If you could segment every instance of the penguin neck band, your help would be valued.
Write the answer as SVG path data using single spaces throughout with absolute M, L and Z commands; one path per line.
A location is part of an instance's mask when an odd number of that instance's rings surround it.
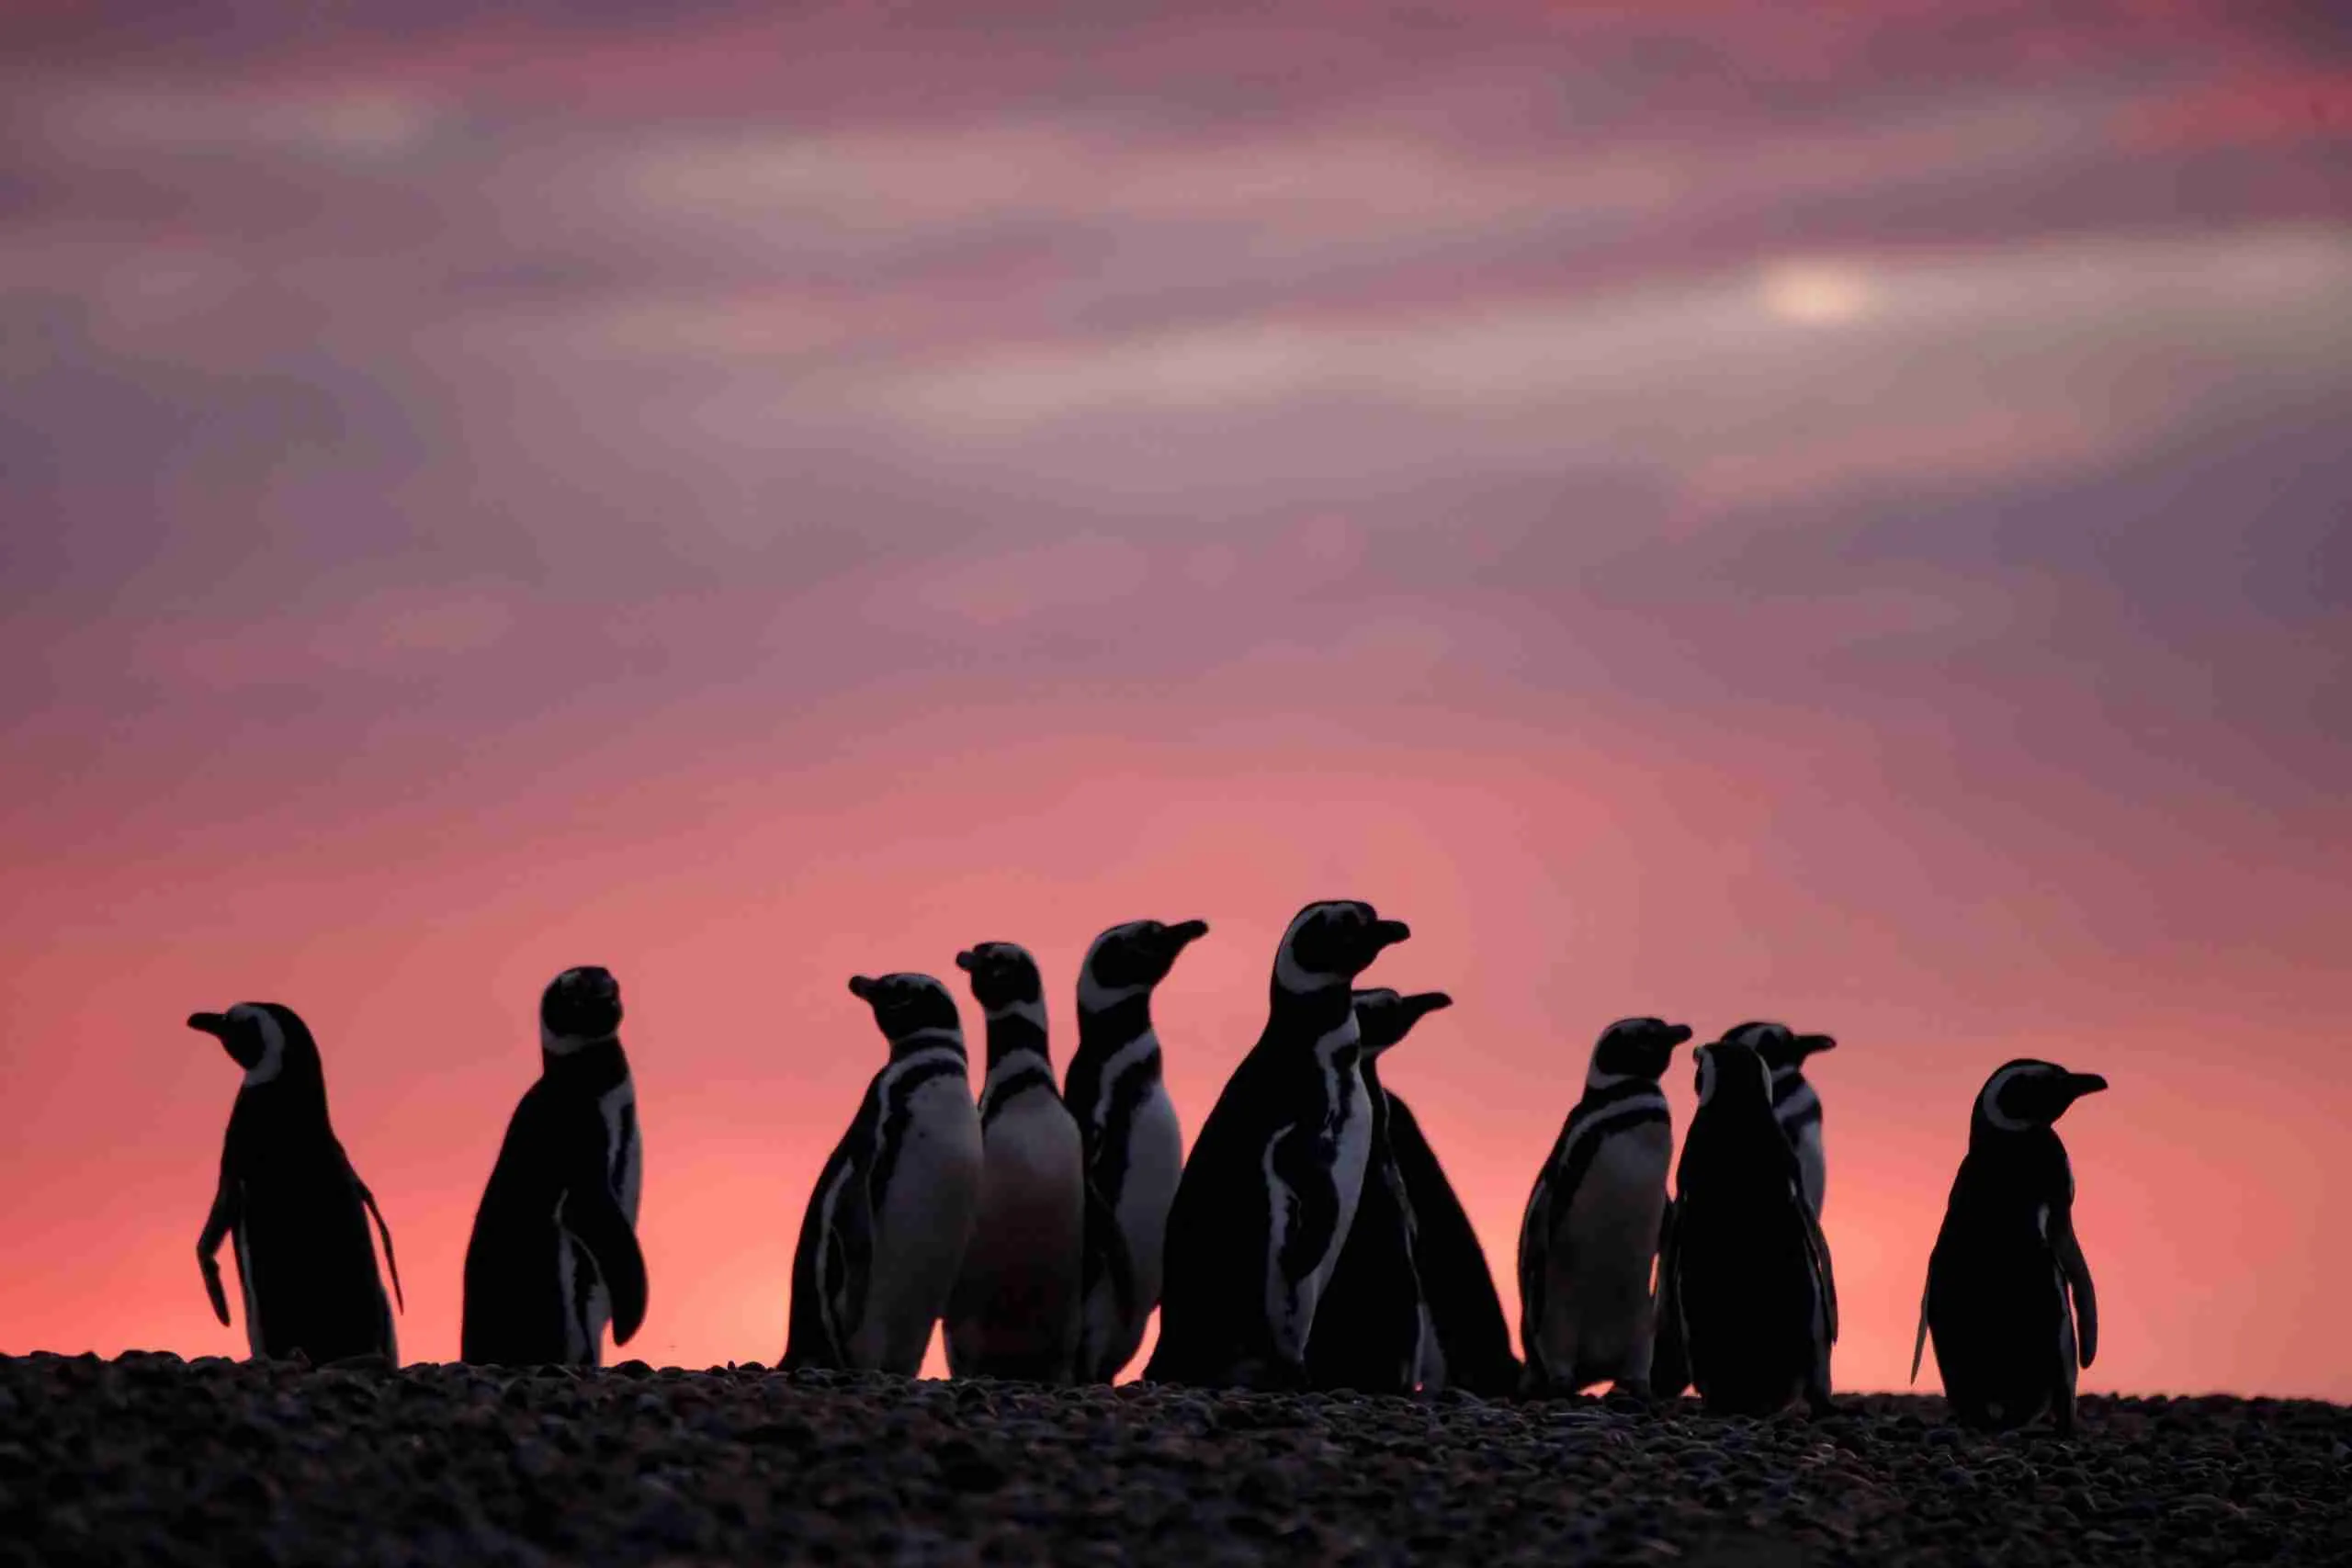
M 543 1023 L 541 1027 L 542 1047 L 548 1055 L 560 1057 L 571 1055 L 588 1047 L 614 1043 L 617 1041 L 617 1031 L 595 1036 L 570 1035 L 556 1032 Z

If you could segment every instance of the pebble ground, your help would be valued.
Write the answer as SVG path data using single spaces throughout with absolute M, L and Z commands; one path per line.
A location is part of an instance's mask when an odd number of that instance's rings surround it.
M 1676 1563 L 1694 1565 L 2352 1562 L 2352 1409 L 2314 1402 L 2086 1398 L 2078 1438 L 1956 1431 L 1933 1397 L 1849 1396 L 1832 1418 L 1754 1421 L 1583 1401 L 1493 1404 L 1453 1394 L 1421 1400 L 1232 1394 L 1141 1386 L 1071 1389 L 731 1368 L 657 1371 L 633 1362 L 594 1374 L 425 1365 L 254 1363 L 133 1354 L 120 1358 L 0 1358 L 0 1564 L 829 1563 Z

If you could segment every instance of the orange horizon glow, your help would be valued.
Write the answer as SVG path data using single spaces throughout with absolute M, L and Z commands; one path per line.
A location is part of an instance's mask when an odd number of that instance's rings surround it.
M 455 1356 L 463 1247 L 509 1111 L 537 1071 L 537 998 L 560 968 L 601 963 L 620 978 L 644 1132 L 648 1322 L 609 1361 L 773 1363 L 785 1344 L 790 1255 L 810 1185 L 883 1054 L 849 974 L 952 966 L 975 941 L 1020 941 L 1044 965 L 1057 1069 L 1075 1046 L 1075 964 L 1097 931 L 1138 917 L 1209 921 L 1155 1004 L 1187 1138 L 1260 1029 L 1275 937 L 1311 898 L 1365 897 L 1414 929 L 1365 980 L 1453 995 L 1385 1065 L 1464 1197 L 1514 1326 L 1519 1213 L 1607 1021 L 1653 1012 L 1714 1034 L 1759 1016 L 1839 1039 L 1819 1062 L 1845 1390 L 1904 1389 L 1925 1267 L 1983 1079 L 2031 1055 L 2110 1079 L 2062 1121 L 2104 1323 L 2086 1390 L 2352 1397 L 2335 1304 L 2351 1292 L 2352 1079 L 2338 1059 L 2352 890 L 2352 73 L 2280 19 L 2137 3 L 2042 17 L 1989 6 L 1620 9 L 1494 4 L 1438 17 L 1330 7 L 1170 20 L 995 6 L 541 17 L 157 17 L 112 2 L 0 18 L 0 832 L 1 1350 L 244 1352 L 209 1314 L 193 1258 L 238 1077 L 188 1011 L 280 1000 L 318 1035 L 337 1129 L 397 1238 L 407 1360 Z

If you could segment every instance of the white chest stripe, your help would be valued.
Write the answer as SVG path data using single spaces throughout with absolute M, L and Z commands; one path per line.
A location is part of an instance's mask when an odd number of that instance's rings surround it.
M 633 1077 L 628 1077 L 600 1097 L 598 1104 L 605 1130 L 607 1179 L 617 1178 L 615 1195 L 632 1225 L 638 1221 L 642 1179 L 641 1133 L 631 1117 L 625 1127 L 623 1115 L 636 1105 Z
M 1088 1109 L 1089 1123 L 1096 1129 L 1106 1132 L 1119 1085 L 1131 1073 L 1156 1055 L 1161 1048 L 1154 1029 L 1148 1028 L 1117 1050 L 1105 1064 L 1099 1081 L 1095 1103 Z
M 1018 1018 L 1032 1024 L 1043 1034 L 1047 1029 L 1047 1019 L 1045 1006 L 1042 1000 L 1035 998 L 1025 998 L 1000 1004 L 986 1010 L 984 1015 L 987 1020 L 992 1021 L 1004 1018 Z
M 245 1086 L 266 1085 L 277 1077 L 283 1067 L 285 1050 L 284 1033 L 277 1019 L 266 1010 L 256 1010 L 254 1016 L 264 1044 L 261 1059 L 243 1076 Z
M 1611 1104 L 1605 1110 L 1580 1122 L 1562 1145 L 1559 1158 L 1551 1170 L 1545 1173 L 1546 1184 L 1557 1179 L 1570 1168 L 1574 1152 L 1588 1140 L 1606 1135 L 1619 1124 L 1635 1114 L 1669 1113 L 1667 1101 L 1661 1093 L 1632 1097 Z
M 1281 1263 L 1295 1195 L 1276 1171 L 1276 1149 L 1295 1128 L 1295 1122 L 1278 1128 L 1262 1149 L 1261 1164 L 1270 1204 L 1268 1238 L 1265 1263 L 1265 1299 L 1268 1321 L 1277 1348 L 1287 1348 L 1290 1328 L 1295 1323 L 1299 1306 L 1296 1292 L 1286 1279 Z

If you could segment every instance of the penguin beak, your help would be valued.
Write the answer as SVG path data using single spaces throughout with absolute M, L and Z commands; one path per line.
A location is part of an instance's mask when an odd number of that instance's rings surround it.
M 1192 919 L 1166 928 L 1171 953 L 1177 952 L 1206 934 L 1209 929 L 1207 922 L 1198 919 Z
M 1416 1021 L 1429 1013 L 1451 1007 L 1453 1001 L 1449 995 L 1440 990 L 1427 993 L 1419 993 L 1403 999 L 1409 1018 Z
M 848 988 L 853 995 L 862 1000 L 871 1001 L 877 988 L 877 983 L 874 978 L 861 975 L 852 976 L 848 983 Z
M 1670 1050 L 1686 1043 L 1693 1036 L 1693 1031 L 1691 1026 L 1681 1024 L 1668 1025 L 1666 1032 L 1668 1048 Z
M 1370 938 L 1372 948 L 1376 952 L 1408 939 L 1411 933 L 1408 923 L 1398 920 L 1380 919 L 1375 921 L 1371 930 Z
M 967 973 L 974 972 L 977 961 L 974 952 L 970 950 L 963 950 L 956 953 L 955 961 L 958 969 Z M 856 989 L 856 982 L 853 981 L 853 990 Z
M 226 1015 L 211 1012 L 198 1012 L 189 1016 L 187 1022 L 190 1029 L 214 1036 L 232 1058 L 241 1067 L 251 1069 L 258 1065 L 261 1054 L 259 1043 L 249 1031 L 232 1036 Z
M 2086 1095 L 2106 1090 L 2109 1086 L 2102 1076 L 2095 1074 L 2070 1074 L 2066 1076 L 2065 1084 L 2068 1102 Z
M 1836 1049 L 1837 1042 L 1834 1037 L 1825 1034 L 1798 1035 L 1795 1042 L 1800 1059 L 1809 1055 Z

